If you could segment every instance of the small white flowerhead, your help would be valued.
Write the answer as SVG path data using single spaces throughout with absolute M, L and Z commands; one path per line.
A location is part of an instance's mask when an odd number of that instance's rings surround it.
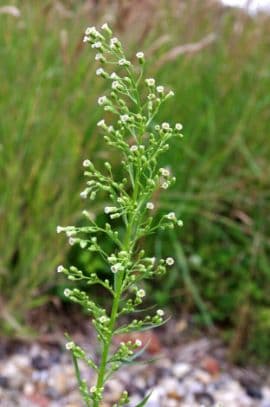
M 98 61 L 102 60 L 104 57 L 101 53 L 97 53 L 95 57 L 95 60 Z
M 115 37 L 111 39 L 110 44 L 110 48 L 114 49 L 115 48 L 119 48 L 121 44 L 118 38 Z
M 110 76 L 111 79 L 118 79 L 119 78 L 117 74 L 114 72 L 112 72 Z
M 86 199 L 88 195 L 88 190 L 86 189 L 80 193 L 80 196 L 82 199 Z
M 162 86 L 157 86 L 157 88 L 156 88 L 158 93 L 162 94 L 163 92 L 164 94 L 164 87 Z
M 118 63 L 120 66 L 129 66 L 130 64 L 130 62 L 123 58 L 119 60 Z
M 173 258 L 171 257 L 167 257 L 166 260 L 166 264 L 170 266 L 172 266 L 174 263 L 175 262 Z
M 183 221 L 182 220 L 178 220 L 177 223 L 178 226 L 181 227 L 183 226 Z
M 75 239 L 71 237 L 70 239 L 69 237 L 69 243 L 72 247 L 76 242 Z
M 90 37 L 85 35 L 83 38 L 83 42 L 85 43 L 90 41 Z
M 104 209 L 104 213 L 107 214 L 113 213 L 117 211 L 117 208 L 115 207 L 110 206 L 106 206 Z
M 105 73 L 104 69 L 102 68 L 98 68 L 96 71 L 96 75 L 99 76 L 106 74 Z
M 92 34 L 96 35 L 98 32 L 95 26 L 91 26 L 93 27 L 87 27 L 85 31 L 85 34 L 88 35 L 94 35 Z
M 59 265 L 57 268 L 57 272 L 60 273 L 64 271 L 64 269 L 63 265 Z
M 106 126 L 105 121 L 103 118 L 102 120 L 100 120 L 97 124 L 98 127 L 105 127 Z
M 57 226 L 56 231 L 58 234 L 64 231 L 64 228 L 60 226 Z
M 166 217 L 170 220 L 176 220 L 176 217 L 175 212 L 171 212 L 167 214 Z
M 161 317 L 165 316 L 164 315 L 164 311 L 160 309 L 159 308 L 156 312 L 157 315 Z
M 141 347 L 142 345 L 142 341 L 140 339 L 136 339 L 135 343 L 136 347 Z
M 108 317 L 107 317 L 103 315 L 103 316 L 100 317 L 99 320 L 102 324 L 108 322 Z
M 183 125 L 180 123 L 176 123 L 175 128 L 177 131 L 181 131 L 183 129 Z
M 144 53 L 140 51 L 141 52 L 137 52 L 136 55 L 137 59 L 138 59 L 140 64 L 143 64 L 144 60 Z
M 111 34 L 112 32 L 108 24 L 106 23 L 104 23 L 101 27 L 102 30 L 107 32 L 107 33 Z
M 97 389 L 97 387 L 96 386 L 92 386 L 90 389 L 90 393 L 96 393 Z
M 83 167 L 90 167 L 91 165 L 91 161 L 87 159 L 83 161 Z
M 154 205 L 152 202 L 147 202 L 146 207 L 147 209 L 152 210 L 153 210 L 155 206 Z
M 145 80 L 146 84 L 150 87 L 153 87 L 155 84 L 155 79 L 153 78 L 149 78 Z
M 166 131 L 170 130 L 170 126 L 169 123 L 165 122 L 164 123 L 163 122 L 161 126 L 162 128 L 162 129 Z
M 64 290 L 64 296 L 69 297 L 71 293 L 71 290 L 67 288 Z
M 115 90 L 120 89 L 121 88 L 121 84 L 117 81 L 113 81 L 112 84 L 112 89 Z
M 117 263 L 112 266 L 111 267 L 111 271 L 114 273 L 116 273 L 124 269 L 123 268 L 123 267 L 121 263 Z
M 164 168 L 160 168 L 159 171 L 163 177 L 169 177 L 170 175 L 170 171 L 168 169 Z
M 138 146 L 137 145 L 133 145 L 130 147 L 130 151 L 133 152 L 134 152 L 138 151 Z
M 146 293 L 145 294 L 145 290 L 141 289 L 139 291 L 138 289 L 137 295 L 140 299 L 141 298 L 145 297 Z
M 175 94 L 172 90 L 168 92 L 167 97 L 173 97 Z
M 100 105 L 104 105 L 106 103 L 107 99 L 107 97 L 106 96 L 102 96 L 98 98 L 98 104 Z
M 161 188 L 166 190 L 166 188 L 167 190 L 169 186 L 168 182 L 164 182 L 161 184 Z
M 71 342 L 67 342 L 65 346 L 67 350 L 72 350 L 74 348 L 75 344 L 73 341 L 69 341 Z
M 102 47 L 102 43 L 99 41 L 97 42 L 93 44 L 92 43 L 92 48 L 101 49 Z
M 123 123 L 128 121 L 129 120 L 129 116 L 126 114 L 123 115 L 122 116 L 121 114 L 120 119 Z

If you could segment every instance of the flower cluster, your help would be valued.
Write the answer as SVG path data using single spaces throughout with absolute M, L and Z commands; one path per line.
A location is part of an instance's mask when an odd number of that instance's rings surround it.
M 105 23 L 99 31 L 94 27 L 87 27 L 83 41 L 96 52 L 95 59 L 99 65 L 96 69 L 96 76 L 107 81 L 109 90 L 98 98 L 97 103 L 103 109 L 106 116 L 97 123 L 97 127 L 104 135 L 105 142 L 120 153 L 122 167 L 121 178 L 116 180 L 110 162 L 104 162 L 104 170 L 98 169 L 88 158 L 83 161 L 84 174 L 86 178 L 86 186 L 79 196 L 87 202 L 94 200 L 101 191 L 106 197 L 104 209 L 105 224 L 98 224 L 93 216 L 86 210 L 82 211 L 88 221 L 88 226 L 57 226 L 57 233 L 65 233 L 70 245 L 79 245 L 80 248 L 100 255 L 107 267 L 109 277 L 103 280 L 95 271 L 89 274 L 75 267 L 58 266 L 57 271 L 64 274 L 71 281 L 84 280 L 87 285 L 99 284 L 111 295 L 111 309 L 107 311 L 91 299 L 87 293 L 77 288 L 65 288 L 64 295 L 70 300 L 81 305 L 91 317 L 101 346 L 101 356 L 98 363 L 87 356 L 83 350 L 71 340 L 65 345 L 72 353 L 81 394 L 87 406 L 99 407 L 102 401 L 105 382 L 124 364 L 138 357 L 141 351 L 135 351 L 143 345 L 140 340 L 122 342 L 116 351 L 112 351 L 111 346 L 114 335 L 149 329 L 165 323 L 164 311 L 160 309 L 150 315 L 144 315 L 139 319 L 132 319 L 122 325 L 118 322 L 121 315 L 132 313 L 142 304 L 146 296 L 143 280 L 163 275 L 174 263 L 173 257 L 161 258 L 157 259 L 146 254 L 144 250 L 138 250 L 138 242 L 141 238 L 160 230 L 183 226 L 182 220 L 173 212 L 154 216 L 158 205 L 154 198 L 157 190 L 167 190 L 176 180 L 169 167 L 160 168 L 158 162 L 160 155 L 169 149 L 171 138 L 182 138 L 182 126 L 179 122 L 173 125 L 167 122 L 158 123 L 157 116 L 162 104 L 175 95 L 172 90 L 168 90 L 153 78 L 143 78 L 146 60 L 144 53 L 140 50 L 136 54 L 137 67 L 134 67 L 129 58 L 125 54 L 120 40 L 112 35 L 112 29 Z M 96 385 L 89 388 L 81 377 L 77 362 L 79 358 L 95 370 L 97 375 Z M 104 244 L 104 237 L 111 239 L 114 248 L 112 253 L 108 253 Z M 116 406 L 126 405 L 128 401 L 128 392 L 123 392 Z M 148 394 L 138 406 L 144 406 L 148 399 Z M 122 227 L 118 228 L 121 220 Z

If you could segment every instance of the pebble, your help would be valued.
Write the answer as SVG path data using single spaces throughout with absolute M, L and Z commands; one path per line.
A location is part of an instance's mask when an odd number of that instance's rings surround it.
M 197 349 L 195 341 L 186 346 L 188 352 L 184 352 L 180 346 L 174 345 L 167 350 L 162 348 L 162 356 L 155 364 L 147 365 L 133 365 L 118 371 L 106 387 L 105 399 L 102 407 L 111 407 L 119 398 L 123 390 L 128 390 L 131 395 L 131 401 L 129 407 L 133 407 L 140 403 L 146 394 L 152 390 L 152 394 L 146 407 L 217 407 L 217 405 L 224 407 L 270 407 L 270 385 L 265 382 L 249 382 L 248 386 L 236 376 L 234 378 L 232 367 L 226 369 L 222 364 L 222 360 L 216 360 L 212 353 L 211 341 L 204 340 L 198 340 Z M 51 407 L 82 407 L 82 402 L 78 391 L 72 363 L 67 353 L 60 348 L 51 352 L 42 348 L 42 345 L 35 344 L 24 354 L 14 354 L 1 360 L 0 371 L 0 405 L 4 407 L 38 407 L 42 406 Z M 82 365 L 82 376 L 92 385 L 95 381 L 89 370 L 86 366 Z

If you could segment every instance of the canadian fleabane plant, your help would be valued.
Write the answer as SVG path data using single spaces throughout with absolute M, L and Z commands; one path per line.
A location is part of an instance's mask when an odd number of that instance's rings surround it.
M 101 256 L 109 272 L 108 279 L 103 279 L 96 273 L 88 274 L 74 266 L 67 268 L 62 265 L 58 266 L 58 272 L 62 272 L 71 280 L 78 281 L 83 280 L 89 285 L 99 284 L 106 290 L 111 299 L 109 310 L 103 308 L 79 288 L 65 289 L 64 294 L 72 301 L 81 305 L 91 317 L 100 345 L 99 357 L 90 358 L 85 351 L 71 340 L 66 344 L 66 348 L 71 351 L 81 394 L 86 406 L 98 407 L 103 402 L 105 383 L 125 364 L 135 360 L 143 351 L 140 339 L 120 343 L 116 350 L 112 345 L 112 340 L 116 335 L 147 330 L 165 323 L 164 311 L 159 309 L 150 315 L 145 315 L 140 319 L 125 318 L 125 324 L 122 317 L 139 310 L 146 294 L 142 284 L 143 280 L 162 276 L 174 262 L 173 257 L 157 259 L 146 254 L 138 244 L 142 239 L 160 229 L 171 229 L 177 226 L 182 226 L 182 221 L 172 212 L 155 217 L 152 215 L 156 205 L 153 198 L 155 191 L 169 188 L 176 180 L 168 168 L 160 168 L 158 164 L 159 156 L 169 149 L 169 141 L 174 137 L 182 137 L 182 126 L 179 122 L 172 126 L 166 122 L 158 124 L 156 120 L 157 113 L 164 102 L 174 95 L 172 91 L 167 91 L 152 78 L 143 78 L 145 59 L 143 52 L 137 52 L 135 65 L 128 60 L 119 39 L 112 36 L 112 31 L 105 23 L 99 32 L 95 27 L 86 28 L 84 42 L 90 45 L 96 52 L 95 60 L 102 65 L 96 69 L 97 76 L 106 80 L 109 86 L 107 94 L 99 97 L 98 103 L 106 113 L 106 117 L 97 123 L 104 135 L 105 140 L 109 146 L 120 152 L 123 178 L 116 180 L 110 162 L 104 162 L 105 171 L 101 171 L 87 158 L 83 163 L 86 187 L 81 193 L 81 197 L 90 201 L 95 199 L 97 193 L 101 192 L 106 194 L 108 200 L 103 208 L 108 221 L 103 224 L 97 224 L 88 211 L 84 209 L 83 214 L 87 220 L 85 226 L 57 226 L 57 233 L 63 232 L 68 236 L 70 245 L 79 245 L 82 250 L 88 250 Z M 81 375 L 78 362 L 80 359 L 96 372 L 96 383 L 91 388 Z M 125 390 L 114 407 L 123 406 L 129 404 L 129 395 Z M 107 253 L 103 243 L 105 237 L 111 239 L 114 249 L 113 253 Z M 145 405 L 150 396 L 148 394 L 137 407 Z M 109 72 L 109 68 L 114 68 L 114 72 Z

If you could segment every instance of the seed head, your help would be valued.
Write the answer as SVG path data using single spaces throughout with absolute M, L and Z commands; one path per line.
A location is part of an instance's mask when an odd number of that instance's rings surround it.
M 152 202 L 148 202 L 146 205 L 146 208 L 150 210 L 153 210 L 154 208 L 154 204 Z

